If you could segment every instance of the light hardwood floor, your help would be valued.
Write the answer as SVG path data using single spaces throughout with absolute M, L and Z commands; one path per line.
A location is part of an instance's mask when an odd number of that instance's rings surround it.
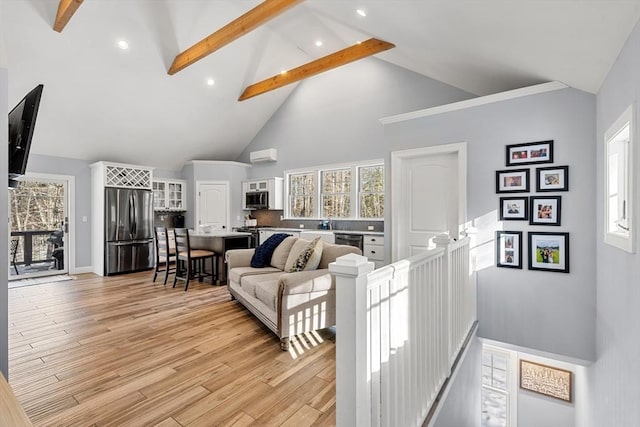
M 299 337 L 294 341 L 290 352 L 281 352 L 277 338 L 236 301 L 232 302 L 226 288 L 194 282 L 187 291 L 151 282 L 152 272 L 103 278 L 90 274 L 77 276 L 77 280 L 9 289 L 9 344 L 10 384 L 35 426 L 100 426 L 109 425 L 154 426 L 280 425 L 284 426 L 335 425 L 335 346 L 330 331 Z

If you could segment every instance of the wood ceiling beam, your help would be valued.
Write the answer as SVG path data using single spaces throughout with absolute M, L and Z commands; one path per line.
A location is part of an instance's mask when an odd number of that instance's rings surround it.
M 266 0 L 241 16 L 179 54 L 175 58 L 168 72 L 170 76 L 246 34 L 279 15 L 288 9 L 303 1 L 304 0 Z
M 62 32 L 62 31 L 76 11 L 83 2 L 85 0 L 60 0 L 54 24 L 53 29 L 58 32 Z
M 238 100 L 242 101 L 304 79 L 318 74 L 395 47 L 392 43 L 373 38 L 364 42 L 349 47 L 305 64 L 251 85 L 246 88 Z

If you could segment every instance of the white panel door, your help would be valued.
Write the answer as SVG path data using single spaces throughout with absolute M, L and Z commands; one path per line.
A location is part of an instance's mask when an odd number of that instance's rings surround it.
M 198 205 L 197 209 L 198 213 L 198 227 L 210 226 L 212 230 L 224 230 L 228 229 L 228 183 L 198 183 L 197 196 L 198 194 Z
M 466 203 L 466 179 L 460 178 L 466 176 L 460 169 L 466 162 L 466 152 L 461 144 L 450 145 L 392 153 L 393 163 L 392 203 L 393 207 L 392 226 L 394 233 L 393 252 L 392 256 L 394 260 L 406 258 L 434 247 L 431 239 L 439 233 L 448 232 L 451 237 L 458 238 L 459 232 L 465 221 Z

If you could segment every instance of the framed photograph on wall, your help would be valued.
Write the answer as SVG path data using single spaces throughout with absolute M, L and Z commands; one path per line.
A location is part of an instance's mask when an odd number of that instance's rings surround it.
M 569 273 L 569 233 L 537 232 L 528 232 L 529 260 L 528 266 L 529 270 L 536 270 Z
M 516 231 L 496 231 L 496 266 L 498 267 L 522 269 L 522 232 Z
M 570 371 L 529 361 L 520 359 L 520 388 L 538 393 L 568 402 L 572 402 L 572 372 Z
M 569 187 L 569 179 L 568 166 L 560 166 L 556 167 L 550 167 L 536 168 L 536 192 L 551 192 L 568 191 Z
M 530 196 L 530 205 L 529 221 L 530 225 L 544 225 L 561 226 L 561 196 Z
M 529 211 L 528 207 L 529 197 L 525 196 L 520 197 L 500 197 L 499 218 L 501 221 L 514 220 L 528 220 Z
M 529 192 L 529 169 L 515 169 L 513 170 L 502 170 L 496 171 L 496 193 L 506 193 Z
M 509 145 L 506 146 L 506 166 L 512 166 L 532 164 L 543 163 L 553 163 L 553 140 L 549 140 L 547 141 L 543 141 L 519 144 Z

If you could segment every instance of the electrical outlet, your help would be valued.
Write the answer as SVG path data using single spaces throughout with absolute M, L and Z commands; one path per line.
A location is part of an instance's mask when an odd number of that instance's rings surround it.
M 283 221 L 284 220 L 284 216 L 282 215 L 280 215 L 280 221 Z
M 303 229 L 304 228 L 304 224 L 299 224 L 299 228 Z
M 368 231 L 372 231 L 374 230 L 374 226 L 369 225 L 368 228 L 367 226 Z

